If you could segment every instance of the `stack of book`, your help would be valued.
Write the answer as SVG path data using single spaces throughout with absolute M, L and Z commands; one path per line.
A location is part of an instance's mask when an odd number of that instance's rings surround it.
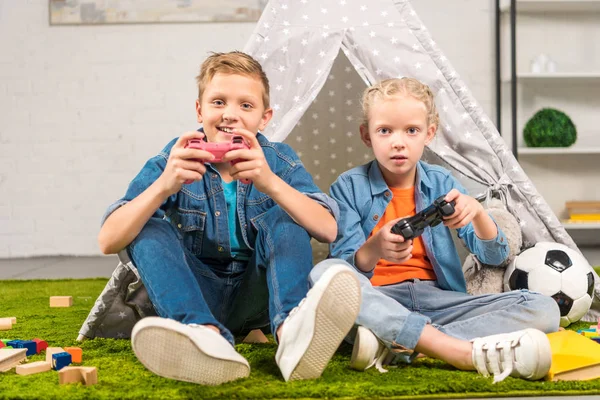
M 569 219 L 564 222 L 573 223 L 600 223 L 600 201 L 571 201 L 566 203 L 566 207 L 568 211 Z

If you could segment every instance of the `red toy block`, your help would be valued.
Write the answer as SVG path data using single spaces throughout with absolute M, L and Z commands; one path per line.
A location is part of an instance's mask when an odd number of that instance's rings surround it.
M 35 338 L 31 340 L 36 343 L 36 353 L 39 354 L 40 354 L 40 352 L 45 350 L 48 348 L 48 344 L 47 342 L 43 340 L 38 338 Z

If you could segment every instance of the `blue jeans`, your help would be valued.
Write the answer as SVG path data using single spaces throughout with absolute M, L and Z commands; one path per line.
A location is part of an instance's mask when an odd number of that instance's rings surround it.
M 435 281 L 421 281 L 417 279 L 396 284 L 383 286 L 373 286 L 365 276 L 352 268 L 361 285 L 362 302 L 356 324 L 368 328 L 389 348 L 400 346 L 407 349 L 414 349 L 426 324 L 430 324 L 447 335 L 464 340 L 495 334 L 511 332 L 527 328 L 535 328 L 547 333 L 558 331 L 560 317 L 560 312 L 556 301 L 550 297 L 525 290 L 475 296 L 464 293 L 445 290 L 438 287 Z M 340 259 L 328 259 L 316 265 L 308 277 L 313 285 L 327 269 L 334 265 L 347 262 Z M 416 353 L 405 352 L 400 359 L 407 362 L 416 356 Z
M 248 262 L 233 261 L 201 260 L 183 245 L 181 235 L 168 221 L 152 217 L 128 247 L 129 256 L 137 269 L 159 316 L 188 324 L 210 324 L 218 327 L 225 338 L 233 344 L 233 334 L 244 333 L 252 329 L 268 326 L 270 321 L 272 333 L 283 322 L 291 310 L 306 296 L 308 289 L 308 275 L 312 267 L 312 250 L 308 233 L 291 219 L 291 217 L 277 205 L 255 220 L 257 231 L 253 254 Z

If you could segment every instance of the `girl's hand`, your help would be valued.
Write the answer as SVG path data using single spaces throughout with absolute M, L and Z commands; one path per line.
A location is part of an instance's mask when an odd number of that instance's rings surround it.
M 401 219 L 407 217 L 402 217 L 391 221 L 384 225 L 373 237 L 374 240 L 379 250 L 381 258 L 391 262 L 400 264 L 408 260 L 412 257 L 413 244 L 413 240 L 405 240 L 403 236 L 390 232 L 395 223 Z
M 242 136 L 250 148 L 246 149 L 233 150 L 226 153 L 222 161 L 229 161 L 238 160 L 235 164 L 231 166 L 230 171 L 231 177 L 236 180 L 247 179 L 251 180 L 256 188 L 263 193 L 267 193 L 272 181 L 276 176 L 270 168 L 265 158 L 264 154 L 255 134 L 243 128 L 235 128 L 232 133 L 236 135 Z
M 485 213 L 483 206 L 473 197 L 461 193 L 456 189 L 452 189 L 444 198 L 446 202 L 455 201 L 455 206 L 454 204 L 455 212 L 450 216 L 444 218 L 444 225 L 452 229 L 460 228 L 465 226 L 481 215 Z
M 188 148 L 185 147 L 189 139 L 203 139 L 204 133 L 197 131 L 189 131 L 180 136 L 171 150 L 165 169 L 158 180 L 161 182 L 163 190 L 167 195 L 167 197 L 178 192 L 184 183 L 190 183 L 194 181 L 202 179 L 206 171 L 204 161 L 211 161 L 214 157 L 212 154 L 204 150 Z

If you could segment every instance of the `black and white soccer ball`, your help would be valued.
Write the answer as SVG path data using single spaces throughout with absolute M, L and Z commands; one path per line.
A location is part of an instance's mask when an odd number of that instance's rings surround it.
M 581 319 L 588 311 L 592 303 L 594 287 L 594 276 L 592 272 L 592 268 L 586 259 L 578 252 L 562 244 L 550 242 L 539 242 L 535 246 L 522 251 L 511 263 L 507 268 L 504 277 L 504 287 L 505 291 L 525 289 L 553 297 L 558 304 L 561 315 L 560 325 L 564 327 Z

